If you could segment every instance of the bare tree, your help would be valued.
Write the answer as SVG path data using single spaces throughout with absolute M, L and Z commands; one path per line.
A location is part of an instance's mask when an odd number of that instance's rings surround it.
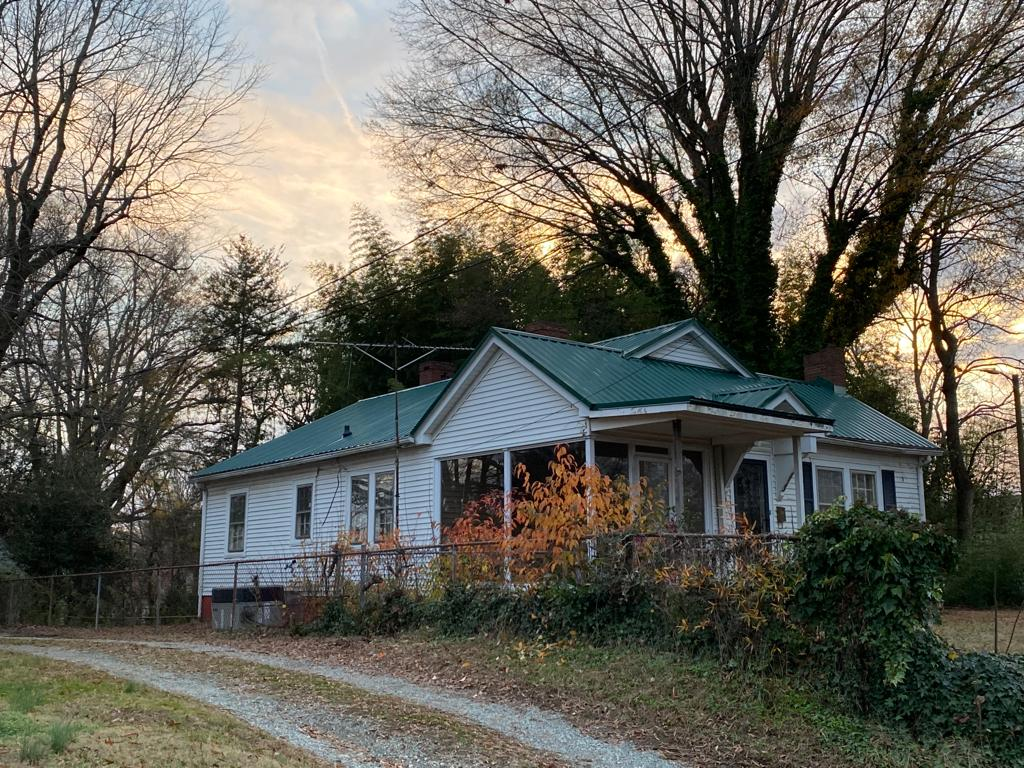
M 130 509 L 140 475 L 186 464 L 205 426 L 204 368 L 199 362 L 199 306 L 189 271 L 191 256 L 179 237 L 160 244 L 122 241 L 115 245 L 107 237 L 105 244 L 115 251 L 147 252 L 153 258 L 128 260 L 109 252 L 90 255 L 89 264 L 51 291 L 16 338 L 3 383 L 9 406 L 4 424 L 24 440 L 23 451 L 44 451 L 51 456 L 65 455 L 85 457 L 100 470 L 98 494 L 118 513 Z M 33 425 L 32 438 L 25 441 L 26 425 Z
M 1019 139 L 1024 111 L 1024 3 L 1020 0 L 639 0 L 627 3 L 616 0 L 409 0 L 400 21 L 414 59 L 377 100 L 378 130 L 395 165 L 405 170 L 426 205 L 507 212 L 591 243 L 608 264 L 661 293 L 665 315 L 686 313 L 672 254 L 682 251 L 696 269 L 708 319 L 728 343 L 757 366 L 792 371 L 802 353 L 830 344 L 848 345 L 919 276 L 922 266 L 920 229 L 936 187 L 947 174 L 986 176 L 991 149 Z M 814 258 L 799 315 L 788 328 L 780 324 L 776 308 L 778 212 L 785 204 L 814 214 Z
M 257 82 L 258 72 L 245 64 L 243 53 L 227 31 L 222 6 L 209 0 L 35 0 L 0 4 L 0 172 L 4 181 L 0 206 L 0 362 L 6 355 L 14 338 L 49 294 L 105 243 L 101 235 L 129 219 L 151 226 L 178 219 L 211 183 L 222 179 L 245 147 L 236 109 Z

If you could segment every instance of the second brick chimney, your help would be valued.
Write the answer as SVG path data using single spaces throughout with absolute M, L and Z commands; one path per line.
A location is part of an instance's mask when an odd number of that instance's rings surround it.
M 832 346 L 804 356 L 804 380 L 810 382 L 822 377 L 837 387 L 846 388 L 845 350 L 840 347 Z
M 452 378 L 455 372 L 455 364 L 444 361 L 425 361 L 419 365 L 419 384 L 421 385 L 434 383 Z

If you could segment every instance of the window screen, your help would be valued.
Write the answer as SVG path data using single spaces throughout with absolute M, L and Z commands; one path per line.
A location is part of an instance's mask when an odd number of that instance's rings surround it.
M 682 451 L 683 494 L 682 517 L 679 523 L 682 531 L 688 533 L 705 533 L 705 501 L 703 475 L 703 455 L 696 451 Z
M 513 472 L 512 484 L 514 488 L 524 488 L 524 478 L 519 469 L 521 465 L 528 474 L 530 482 L 544 481 L 549 476 L 549 466 L 556 458 L 556 451 L 559 445 L 552 445 L 540 447 L 515 450 L 511 452 Z M 585 460 L 583 442 L 560 444 L 565 446 L 571 455 L 575 458 L 577 465 L 582 465 Z
M 843 473 L 841 469 L 818 467 L 816 473 L 818 504 L 818 509 L 827 509 L 845 496 Z
M 628 445 L 623 443 L 595 441 L 595 463 L 602 474 L 608 476 L 614 481 L 623 481 L 628 483 L 629 479 Z
M 502 496 L 504 492 L 504 457 L 502 452 L 484 455 L 454 459 L 447 459 L 440 462 L 441 476 L 441 527 L 443 531 L 450 527 L 464 514 L 467 504 L 488 496 Z

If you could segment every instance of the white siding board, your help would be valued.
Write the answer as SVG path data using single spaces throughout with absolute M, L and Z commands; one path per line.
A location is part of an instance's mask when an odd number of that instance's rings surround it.
M 436 458 L 492 452 L 504 449 L 582 439 L 584 422 L 576 407 L 511 356 L 501 351 L 481 374 L 475 384 L 457 405 L 448 419 L 434 435 L 431 453 Z
M 645 357 L 698 366 L 724 370 L 725 368 L 721 363 L 698 338 L 692 335 L 687 335 L 649 353 Z

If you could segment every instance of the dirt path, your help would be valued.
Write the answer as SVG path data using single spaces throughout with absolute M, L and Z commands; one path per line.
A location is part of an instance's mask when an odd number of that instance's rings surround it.
M 168 662 L 178 653 L 192 653 L 324 679 L 395 703 L 423 708 L 450 717 L 453 725 L 465 723 L 492 734 L 495 740 L 510 740 L 534 752 L 526 764 L 541 766 L 564 764 L 597 768 L 678 768 L 679 764 L 625 743 L 607 743 L 584 734 L 560 716 L 532 707 L 517 707 L 480 700 L 419 685 L 397 677 L 367 674 L 336 665 L 305 662 L 282 656 L 232 649 L 222 646 L 193 642 L 95 640 L 82 647 L 82 641 L 45 638 L 18 638 L 19 642 L 0 642 L 0 648 L 77 663 L 226 709 L 241 719 L 322 758 L 353 768 L 378 768 L 383 765 L 434 768 L 465 765 L 449 756 L 440 755 L 420 738 L 392 733 L 382 734 L 351 718 L 341 717 L 251 690 L 235 692 L 205 673 L 185 673 L 121 655 L 132 646 L 168 652 Z M 503 755 L 498 763 L 482 762 L 470 764 L 524 764 Z M 112 654 L 96 650 L 95 645 L 107 645 Z

